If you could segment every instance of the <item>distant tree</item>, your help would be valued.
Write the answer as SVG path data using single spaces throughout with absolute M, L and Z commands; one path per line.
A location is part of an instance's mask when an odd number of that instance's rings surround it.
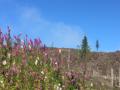
M 96 44 L 96 48 L 98 52 L 99 46 L 99 41 L 97 39 Z
M 90 49 L 88 43 L 87 36 L 84 36 L 82 42 L 81 48 L 80 51 L 80 55 L 81 59 L 86 60 L 90 51 Z
M 81 47 L 80 52 L 80 57 L 83 62 L 82 65 L 83 63 L 82 71 L 83 69 L 82 73 L 83 71 L 83 77 L 82 86 L 84 89 L 82 90 L 86 90 L 85 83 L 85 78 L 87 70 L 87 63 L 89 59 L 90 49 L 89 45 L 88 44 L 87 36 L 84 36 L 83 38 Z

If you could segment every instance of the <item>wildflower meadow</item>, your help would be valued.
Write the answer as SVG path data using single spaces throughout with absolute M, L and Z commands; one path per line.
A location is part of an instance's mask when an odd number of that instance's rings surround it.
M 60 56 L 63 53 L 61 49 L 57 49 L 57 51 L 58 52 L 54 53 L 59 55 L 55 58 L 50 56 L 49 53 L 52 48 L 48 47 L 42 43 L 42 42 L 39 38 L 33 39 L 29 39 L 27 35 L 26 35 L 24 39 L 21 38 L 21 34 L 13 36 L 11 36 L 11 30 L 8 26 L 8 32 L 4 34 L 1 29 L 0 32 L 0 90 L 98 90 L 98 86 L 97 89 L 96 89 L 95 84 L 92 82 L 91 81 L 88 73 L 86 69 L 86 64 L 82 64 L 81 62 L 81 71 L 79 70 L 80 72 L 73 70 L 69 69 L 71 68 L 67 62 L 67 66 L 69 67 L 67 71 L 66 68 L 68 67 L 63 67 L 66 65 L 64 65 L 66 60 L 63 61 Z M 105 90 L 103 89 L 99 89 L 101 90 Z

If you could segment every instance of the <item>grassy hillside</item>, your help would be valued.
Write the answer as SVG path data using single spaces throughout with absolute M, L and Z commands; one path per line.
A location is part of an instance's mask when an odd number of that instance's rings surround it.
M 91 52 L 89 56 L 90 57 L 89 59 L 85 61 L 80 59 L 80 55 L 79 50 L 75 49 L 57 48 L 48 48 L 43 44 L 39 38 L 34 40 L 28 39 L 27 35 L 24 41 L 22 40 L 21 39 L 19 35 L 18 36 L 14 36 L 14 38 L 11 38 L 10 30 L 8 30 L 8 33 L 4 34 L 0 31 L 0 90 L 113 90 L 111 89 L 117 90 L 119 83 L 119 79 L 120 71 L 119 73 L 120 59 L 120 54 L 119 52 L 109 53 L 99 53 Z

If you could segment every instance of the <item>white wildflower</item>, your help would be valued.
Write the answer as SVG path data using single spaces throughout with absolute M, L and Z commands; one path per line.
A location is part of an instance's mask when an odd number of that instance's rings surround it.
M 60 90 L 62 90 L 61 86 L 59 89 Z
M 38 60 L 36 60 L 35 63 L 36 66 L 38 64 Z
M 47 79 L 47 76 L 45 76 L 44 81 L 48 80 Z
M 2 63 L 4 65 L 8 64 L 7 63 L 5 59 Z
M 93 83 L 92 82 L 90 86 L 93 87 Z
M 59 63 L 55 62 L 55 66 L 56 65 Z
M 58 85 L 56 90 L 60 90 L 59 89 Z
M 61 86 L 64 88 L 65 86 L 66 85 Z
M 21 43 L 24 43 L 24 40 L 21 39 Z
M 44 72 L 42 70 L 41 73 L 42 74 L 44 75 Z
M 21 45 L 21 48 L 23 48 L 23 45 Z
M 5 85 L 4 84 L 2 80 L 1 79 L 0 83 L 3 88 L 4 88 Z
M 62 85 L 60 83 L 56 85 L 54 85 L 54 89 L 57 90 L 62 90 L 62 87 L 59 87 Z
M 47 76 L 45 76 L 45 79 L 47 79 Z
M 59 86 L 61 86 L 60 82 L 58 85 Z
M 3 84 L 3 81 L 1 79 L 0 83 Z

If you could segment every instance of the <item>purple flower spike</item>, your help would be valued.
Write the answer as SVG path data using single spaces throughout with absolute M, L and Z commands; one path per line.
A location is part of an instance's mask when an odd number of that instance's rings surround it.
M 5 33 L 4 37 L 7 42 L 8 39 L 8 35 L 6 34 Z

